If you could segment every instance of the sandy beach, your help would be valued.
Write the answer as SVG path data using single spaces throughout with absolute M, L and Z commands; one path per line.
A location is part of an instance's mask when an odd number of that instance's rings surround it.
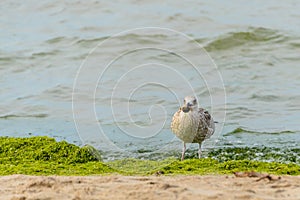
M 69 200 L 112 199 L 185 199 L 245 199 L 287 199 L 292 200 L 300 199 L 300 176 L 281 176 L 280 179 L 270 180 L 266 178 L 248 177 L 239 178 L 233 175 L 225 176 L 135 176 L 123 176 L 119 175 L 101 176 L 37 176 L 16 175 L 4 176 L 0 177 L 1 188 L 0 195 L 2 200 L 45 200 L 56 199 Z

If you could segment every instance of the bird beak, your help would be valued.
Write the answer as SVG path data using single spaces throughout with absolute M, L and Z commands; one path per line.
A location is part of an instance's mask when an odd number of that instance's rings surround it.
M 184 106 L 180 109 L 185 113 L 186 113 L 190 111 L 190 108 L 186 106 Z

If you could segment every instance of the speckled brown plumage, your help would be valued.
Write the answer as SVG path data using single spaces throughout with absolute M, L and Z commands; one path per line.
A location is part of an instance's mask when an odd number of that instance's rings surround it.
M 180 139 L 182 140 L 184 145 L 182 157 L 182 161 L 184 159 L 185 147 L 185 143 L 199 143 L 199 158 L 201 155 L 201 144 L 204 140 L 208 138 L 214 133 L 215 127 L 213 119 L 208 111 L 207 111 L 202 108 L 198 108 L 197 102 L 195 97 L 187 96 L 184 101 L 184 106 L 179 109 L 174 115 L 172 120 L 171 127 L 172 132 Z

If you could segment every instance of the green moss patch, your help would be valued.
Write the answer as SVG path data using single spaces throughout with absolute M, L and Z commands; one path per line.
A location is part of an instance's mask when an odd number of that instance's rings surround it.
M 85 147 L 81 148 L 77 146 L 64 141 L 60 142 L 56 142 L 53 138 L 45 137 L 16 138 L 0 137 L 0 175 L 17 174 L 25 174 L 50 175 L 54 174 L 61 175 L 77 175 L 100 174 L 114 172 L 111 168 L 101 162 L 99 162 L 97 157 L 93 153 L 90 147 Z
M 286 163 L 257 161 L 241 156 L 233 156 L 237 154 L 240 155 L 244 150 L 248 154 L 258 149 L 241 149 L 237 148 L 220 150 L 216 150 L 208 153 L 208 158 L 198 159 L 193 158 L 180 161 L 174 158 L 170 158 L 158 161 L 154 160 L 125 159 L 107 162 L 102 162 L 100 153 L 92 147 L 88 146 L 82 148 L 64 141 L 58 142 L 51 138 L 47 137 L 13 138 L 5 137 L 0 137 L 0 175 L 20 174 L 41 175 L 99 175 L 117 173 L 127 175 L 148 175 L 157 173 L 166 175 L 171 174 L 201 175 L 210 174 L 229 174 L 239 171 L 255 171 L 276 174 L 300 175 L 300 165 L 294 162 Z M 299 151 L 294 148 L 291 152 L 298 155 Z
M 263 147 L 235 147 L 233 148 L 214 149 L 209 152 L 207 156 L 211 158 L 213 158 L 221 162 L 225 162 L 235 160 L 256 160 L 268 162 L 292 163 L 294 163 L 300 165 L 300 149 L 298 148 L 283 149 L 279 148 Z
M 197 174 L 201 175 L 210 174 L 230 174 L 234 172 L 247 171 L 253 171 L 269 173 L 275 174 L 279 174 L 300 175 L 300 166 L 295 164 L 284 164 L 273 162 L 264 162 L 244 160 L 236 160 L 224 162 L 218 162 L 217 160 L 209 158 L 204 159 L 191 159 L 183 161 L 176 161 L 169 165 L 162 168 L 161 171 L 165 174 L 181 174 L 192 175 Z

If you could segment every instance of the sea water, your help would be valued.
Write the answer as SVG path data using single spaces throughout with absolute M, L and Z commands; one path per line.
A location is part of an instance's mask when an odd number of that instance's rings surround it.
M 125 157 L 148 158 L 163 158 L 179 154 L 182 142 L 171 133 L 170 124 L 173 113 L 177 111 L 185 95 L 196 95 L 200 106 L 209 110 L 217 122 L 215 135 L 203 144 L 204 151 L 233 147 L 259 147 L 278 148 L 283 151 L 299 148 L 300 140 L 300 67 L 300 4 L 293 0 L 281 2 L 267 1 L 242 2 L 237 0 L 229 2 L 217 1 L 142 1 L 46 1 L 32 1 L 23 2 L 13 1 L 1 1 L 0 8 L 0 135 L 19 137 L 39 135 L 45 135 L 80 145 L 90 144 L 102 151 L 106 160 L 118 159 Z M 189 145 L 190 150 L 196 149 L 198 145 Z

